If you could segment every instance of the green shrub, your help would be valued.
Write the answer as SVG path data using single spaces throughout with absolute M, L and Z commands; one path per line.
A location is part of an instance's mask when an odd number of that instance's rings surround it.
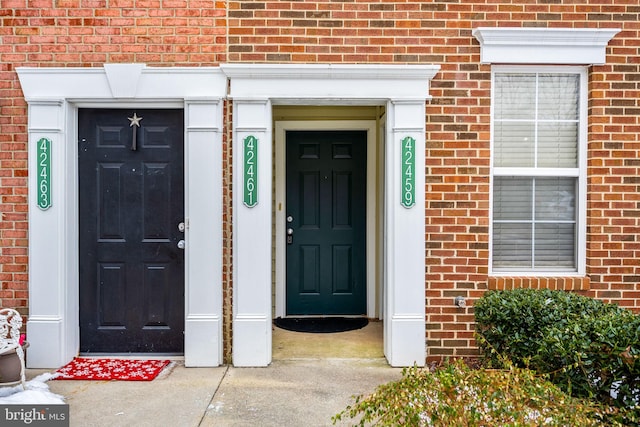
M 617 392 L 616 405 L 623 408 L 634 408 L 640 398 L 637 394 L 640 388 L 640 317 L 616 305 L 562 291 L 520 289 L 508 291 L 489 291 L 475 303 L 476 330 L 478 343 L 490 366 L 502 366 L 502 361 L 507 360 L 519 367 L 526 367 L 547 375 L 550 380 L 574 396 L 596 398 L 600 401 L 609 401 L 612 388 Z
M 380 386 L 372 395 L 355 397 L 355 402 L 333 418 L 334 424 L 346 417 L 357 420 L 355 425 L 401 426 L 561 426 L 594 426 L 613 423 L 604 421 L 612 414 L 597 406 L 569 396 L 551 383 L 535 375 L 533 371 L 513 367 L 503 370 L 470 369 L 463 361 L 448 363 L 432 372 L 426 369 L 412 368 L 403 370 L 402 379 Z

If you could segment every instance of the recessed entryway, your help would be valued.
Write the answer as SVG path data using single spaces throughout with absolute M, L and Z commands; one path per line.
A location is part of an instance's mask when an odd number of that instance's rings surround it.
M 274 108 L 275 125 L 275 175 L 274 224 L 275 265 L 274 288 L 275 301 L 273 317 L 304 315 L 359 315 L 377 319 L 381 314 L 382 248 L 379 244 L 382 214 L 379 195 L 375 192 L 382 184 L 383 174 L 379 173 L 380 134 L 377 130 L 384 115 L 384 109 L 373 107 L 345 107 L 325 108 L 317 106 L 292 107 L 278 106 Z M 326 296 L 332 295 L 320 304 L 314 304 L 323 297 L 314 291 L 304 293 L 303 280 L 314 280 L 315 276 L 321 281 Z M 308 274 L 310 264 L 298 259 L 313 256 L 319 263 L 318 271 Z M 301 300 L 307 303 L 305 310 L 297 310 L 292 301 Z M 313 152 L 300 152 L 301 149 L 315 151 L 329 159 L 314 159 Z M 326 120 L 329 110 L 334 112 L 329 116 L 343 119 Z M 309 245 L 297 237 L 312 238 Z M 314 225 L 316 211 L 320 225 Z M 308 120 L 308 116 L 314 116 L 316 120 Z M 306 269 L 307 277 L 300 276 Z M 352 144 L 355 137 L 356 150 Z M 318 243 L 326 244 L 324 249 Z M 344 305 L 351 300 L 351 306 Z
M 287 233 L 277 215 L 286 216 L 285 206 L 276 193 L 275 210 L 273 202 L 274 175 L 285 162 L 273 153 L 274 109 L 274 105 L 343 107 L 362 105 L 384 108 L 384 117 L 380 122 L 384 164 L 378 170 L 382 175 L 382 185 L 373 188 L 381 201 L 381 211 L 385 213 L 380 222 L 382 253 L 378 266 L 382 272 L 380 300 L 383 319 L 384 354 L 392 366 L 424 365 L 426 357 L 425 308 L 424 201 L 425 104 L 429 96 L 429 83 L 439 68 L 434 66 L 333 64 L 224 64 L 220 66 L 230 81 L 230 97 L 233 101 L 233 132 L 234 172 L 234 188 L 250 191 L 259 201 L 250 205 L 235 196 L 233 206 L 233 363 L 237 366 L 267 366 L 272 360 L 272 325 L 273 229 L 275 216 L 276 240 L 276 315 L 285 312 L 286 301 L 284 289 L 278 292 L 278 283 L 284 283 L 284 268 L 277 265 L 285 259 L 283 245 L 278 246 L 278 239 L 284 239 Z M 247 174 L 247 158 L 260 170 L 256 176 Z M 367 295 L 367 312 L 377 305 L 369 300 L 374 292 Z M 252 146 L 248 158 L 247 140 L 257 147 L 258 156 Z M 377 264 L 367 261 L 368 270 Z M 367 280 L 376 275 L 367 273 Z
M 366 131 L 342 131 L 330 130 L 318 131 L 288 130 L 285 135 L 286 167 L 285 237 L 286 253 L 286 316 L 311 315 L 366 315 L 366 159 L 367 137 Z

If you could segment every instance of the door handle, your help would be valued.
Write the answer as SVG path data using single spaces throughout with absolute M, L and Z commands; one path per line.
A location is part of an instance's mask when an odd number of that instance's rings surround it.
M 185 245 L 185 241 L 186 240 L 182 239 L 178 241 L 177 246 L 180 249 L 185 249 L 186 243 Z
M 293 232 L 294 232 L 292 228 L 287 228 L 286 232 L 287 234 L 287 244 L 292 244 L 293 242 Z

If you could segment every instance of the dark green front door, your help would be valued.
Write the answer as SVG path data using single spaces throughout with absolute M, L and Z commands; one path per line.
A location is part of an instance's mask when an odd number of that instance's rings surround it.
M 286 199 L 287 203 L 286 315 L 366 315 L 366 145 L 367 135 L 365 131 L 286 131 Z

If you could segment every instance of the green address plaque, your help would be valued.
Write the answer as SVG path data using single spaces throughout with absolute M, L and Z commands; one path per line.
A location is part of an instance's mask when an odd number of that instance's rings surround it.
M 243 142 L 243 157 L 244 161 L 243 180 L 243 203 L 248 207 L 253 207 L 257 205 L 258 201 L 258 180 L 258 167 L 257 163 L 258 157 L 258 139 L 254 136 L 250 135 L 245 138 Z
M 401 204 L 406 208 L 410 208 L 415 205 L 415 148 L 416 144 L 414 138 L 407 136 L 402 140 L 401 159 Z
M 36 178 L 37 182 L 37 204 L 40 209 L 45 210 L 52 206 L 51 189 L 51 141 L 47 138 L 41 138 L 37 143 L 37 148 L 36 152 L 37 160 L 37 174 Z

